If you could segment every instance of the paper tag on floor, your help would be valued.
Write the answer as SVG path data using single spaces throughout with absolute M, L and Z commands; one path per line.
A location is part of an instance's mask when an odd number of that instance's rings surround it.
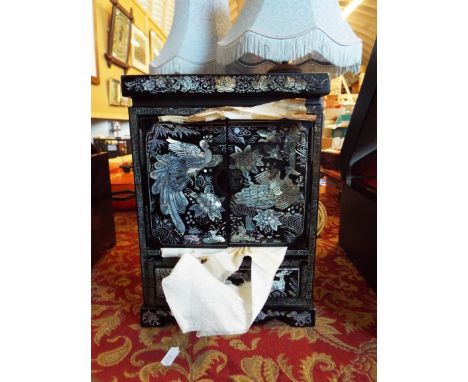
M 173 362 L 179 353 L 179 348 L 177 347 L 171 347 L 164 357 L 161 361 L 161 364 L 165 366 L 170 366 Z

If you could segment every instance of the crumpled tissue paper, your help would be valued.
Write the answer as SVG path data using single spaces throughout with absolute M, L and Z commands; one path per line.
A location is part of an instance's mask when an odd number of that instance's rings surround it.
M 197 336 L 226 335 L 234 335 L 246 333 L 264 305 L 269 295 L 274 277 L 285 255 L 287 247 L 229 247 L 217 249 L 186 249 L 168 248 L 162 249 L 162 257 L 181 257 L 169 276 L 165 277 L 162 281 L 162 287 L 167 301 L 172 313 L 183 333 L 197 330 Z M 233 273 L 238 270 L 245 256 L 251 257 L 251 280 L 240 285 L 236 286 L 225 280 Z

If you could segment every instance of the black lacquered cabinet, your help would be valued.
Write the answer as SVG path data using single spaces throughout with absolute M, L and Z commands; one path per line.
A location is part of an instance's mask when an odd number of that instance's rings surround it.
M 329 79 L 327 74 L 270 74 L 266 75 L 212 75 L 122 76 L 122 95 L 132 97 L 133 105 L 129 110 L 138 215 L 144 301 L 141 311 L 141 323 L 145 326 L 162 326 L 171 316 L 161 286 L 161 280 L 170 273 L 178 259 L 162 258 L 160 250 L 166 247 L 186 247 L 209 248 L 232 246 L 288 246 L 287 254 L 274 280 L 269 299 L 256 321 L 276 318 L 297 326 L 309 326 L 314 324 L 314 310 L 312 300 L 313 269 L 315 254 L 322 110 L 321 97 L 329 92 Z M 316 115 L 315 121 L 278 120 L 274 121 L 248 120 L 230 120 L 194 123 L 160 122 L 158 117 L 162 115 L 190 115 L 215 106 L 253 106 L 286 98 L 306 98 L 307 113 Z M 239 271 L 228 279 L 234 283 L 242 283 L 250 278 L 247 258 Z

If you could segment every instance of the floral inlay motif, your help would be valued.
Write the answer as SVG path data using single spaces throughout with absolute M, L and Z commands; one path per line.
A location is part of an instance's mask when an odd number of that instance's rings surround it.
M 224 200 L 224 198 L 218 198 L 213 192 L 212 187 L 206 186 L 203 193 L 198 194 L 192 193 L 192 197 L 194 197 L 197 203 L 191 206 L 189 209 L 195 211 L 195 218 L 208 216 L 211 221 L 222 218 L 221 212 L 224 212 L 224 208 L 222 207 L 222 203 Z
M 303 326 L 311 323 L 312 321 L 312 317 L 310 312 L 306 311 L 300 312 L 293 311 L 288 314 L 287 313 L 287 317 L 291 317 L 294 319 L 297 326 Z
M 264 210 L 259 212 L 253 219 L 260 228 L 261 229 L 267 232 L 273 231 L 277 231 L 279 226 L 281 225 L 281 221 L 278 219 L 284 214 L 270 209 L 268 210 Z
M 240 169 L 238 170 L 256 173 L 258 172 L 257 166 L 263 166 L 264 164 L 262 161 L 263 155 L 259 154 L 259 150 L 252 150 L 251 145 L 246 146 L 244 151 L 236 146 L 235 151 L 231 156 L 235 162 L 235 168 Z
M 232 92 L 235 90 L 236 82 L 234 78 L 229 76 L 222 76 L 220 77 L 216 77 L 215 80 L 216 86 L 216 90 L 219 92 Z
M 284 83 L 284 87 L 288 89 L 292 89 L 303 90 L 305 89 L 307 85 L 305 81 L 302 79 L 297 79 L 293 77 L 289 76 L 287 78 L 286 76 L 286 81 Z
M 253 88 L 256 90 L 263 91 L 267 91 L 268 89 L 269 84 L 268 77 L 265 75 L 261 75 L 253 85 Z
M 157 314 L 148 310 L 142 315 L 142 321 L 147 324 L 152 326 L 161 324 L 160 323 Z

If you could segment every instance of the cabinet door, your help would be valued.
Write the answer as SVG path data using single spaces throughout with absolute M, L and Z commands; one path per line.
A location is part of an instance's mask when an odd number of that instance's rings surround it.
M 151 126 L 145 134 L 148 195 L 150 210 L 150 234 L 158 247 L 173 246 L 177 247 L 216 246 L 226 246 L 227 204 L 227 186 L 225 181 L 227 173 L 226 153 L 226 128 L 224 123 L 182 124 L 155 122 Z
M 227 126 L 229 159 L 230 199 L 230 243 L 234 244 L 253 245 L 257 244 L 286 245 L 290 248 L 307 248 L 308 239 L 307 230 L 309 218 L 306 212 L 307 178 L 309 139 L 312 124 L 296 121 L 283 120 L 263 122 L 230 121 Z

